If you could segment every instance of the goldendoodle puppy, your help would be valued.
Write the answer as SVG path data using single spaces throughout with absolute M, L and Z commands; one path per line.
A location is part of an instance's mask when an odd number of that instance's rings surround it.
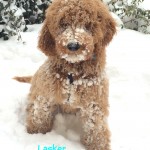
M 63 113 L 74 113 L 78 112 L 82 123 L 81 141 L 85 146 L 87 150 L 110 150 L 110 143 L 109 132 L 107 124 L 108 108 L 108 81 L 105 74 L 105 58 L 106 60 L 105 48 L 112 39 L 116 31 L 115 23 L 104 4 L 99 0 L 54 0 L 47 10 L 46 17 L 39 39 L 38 46 L 42 52 L 44 52 L 48 57 L 47 61 L 42 65 L 32 78 L 27 109 L 27 131 L 30 133 L 45 133 L 51 131 L 54 117 L 58 111 L 58 107 Z

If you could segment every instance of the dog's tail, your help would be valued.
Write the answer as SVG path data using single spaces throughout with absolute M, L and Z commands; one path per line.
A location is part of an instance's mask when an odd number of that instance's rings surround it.
M 28 83 L 31 83 L 32 77 L 33 76 L 27 76 L 19 77 L 17 76 L 12 79 L 19 81 L 20 82 Z

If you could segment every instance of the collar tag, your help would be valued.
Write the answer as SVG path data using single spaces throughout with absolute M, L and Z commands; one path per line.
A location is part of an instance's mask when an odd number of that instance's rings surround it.
M 73 82 L 73 78 L 72 74 L 68 74 L 68 78 L 71 85 Z
M 96 59 L 96 54 L 93 54 L 92 59 L 94 62 Z

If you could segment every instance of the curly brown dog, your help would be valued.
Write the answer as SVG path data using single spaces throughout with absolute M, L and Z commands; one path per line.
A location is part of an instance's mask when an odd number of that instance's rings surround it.
M 82 123 L 81 141 L 85 146 L 87 150 L 110 150 L 110 135 L 107 124 L 108 108 L 108 81 L 105 74 L 105 58 L 106 60 L 105 48 L 112 39 L 116 31 L 115 23 L 108 10 L 100 0 L 54 0 L 47 10 L 46 17 L 39 39 L 38 46 L 48 57 L 47 61 L 43 64 L 32 78 L 27 109 L 27 131 L 30 133 L 45 133 L 51 131 L 53 123 L 53 120 L 57 112 L 58 106 L 62 113 L 74 113 L 78 112 Z M 27 78 L 28 82 L 31 79 Z

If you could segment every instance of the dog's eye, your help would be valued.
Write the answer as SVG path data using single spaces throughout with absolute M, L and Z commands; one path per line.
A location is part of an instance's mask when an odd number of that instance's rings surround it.
M 61 28 L 66 29 L 68 29 L 66 28 L 70 25 L 68 23 L 63 20 L 62 21 L 61 19 L 59 24 Z
M 91 31 L 92 29 L 91 23 L 89 23 L 85 25 L 85 29 L 88 31 Z
M 64 23 L 60 26 L 63 27 L 65 29 L 70 25 L 68 23 Z

